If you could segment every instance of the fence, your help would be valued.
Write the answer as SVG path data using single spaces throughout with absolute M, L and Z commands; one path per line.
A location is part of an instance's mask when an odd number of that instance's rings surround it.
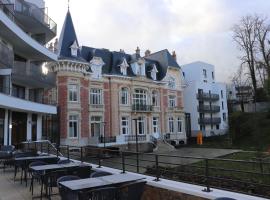
M 96 164 L 101 168 L 104 166 L 120 169 L 124 173 L 127 171 L 132 171 L 138 173 L 150 175 L 154 176 L 156 181 L 160 181 L 163 178 L 200 185 L 204 187 L 204 192 L 211 192 L 211 187 L 255 195 L 270 198 L 270 162 L 266 162 L 261 159 L 253 161 L 213 158 L 209 158 L 185 156 L 179 156 L 163 154 L 148 153 L 124 151 L 109 149 L 105 148 L 89 147 L 61 146 L 53 150 L 49 145 L 45 146 L 37 143 L 34 144 L 25 144 L 24 148 L 30 148 L 55 154 L 60 156 L 60 153 L 68 159 L 74 159 L 79 160 L 82 162 L 88 162 Z

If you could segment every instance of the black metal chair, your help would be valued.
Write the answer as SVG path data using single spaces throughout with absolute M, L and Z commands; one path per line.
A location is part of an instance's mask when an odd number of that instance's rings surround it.
M 48 165 L 46 164 L 48 163 L 41 161 L 36 161 L 29 164 L 28 172 L 30 173 L 31 177 L 30 190 L 32 193 L 33 196 L 33 184 L 34 180 L 40 181 L 41 179 L 42 174 L 37 172 L 32 171 L 30 168 L 34 166 Z
M 118 196 L 119 200 L 140 200 L 144 190 L 144 187 L 146 183 L 146 181 L 138 181 L 134 182 L 126 184 L 123 185 L 118 188 Z
M 0 151 L 0 163 L 3 163 L 3 167 L 2 167 L 5 171 L 6 166 L 12 158 L 13 157 L 13 153 L 15 150 L 15 146 L 11 145 L 3 145 L 5 146 L 1 146 Z
M 59 159 L 58 164 L 64 164 L 73 163 L 73 161 L 68 159 L 64 159 L 66 160 L 60 160 Z
M 15 146 L 11 145 L 3 145 L 2 147 L 1 145 L 0 151 L 5 152 L 11 152 L 15 151 Z
M 102 171 L 97 171 L 93 172 L 90 176 L 92 178 L 106 176 L 111 175 L 113 174 L 108 172 Z
M 105 188 L 101 188 L 88 191 L 83 191 L 79 193 L 79 200 L 117 200 L 117 188 L 115 187 L 103 187 Z
M 74 200 L 78 199 L 78 194 L 69 190 L 67 190 L 58 183 L 66 181 L 76 180 L 80 179 L 80 177 L 72 175 L 66 175 L 68 176 L 63 176 L 59 178 L 58 177 L 57 183 L 59 191 L 59 193 L 61 197 L 61 199 L 66 200 Z

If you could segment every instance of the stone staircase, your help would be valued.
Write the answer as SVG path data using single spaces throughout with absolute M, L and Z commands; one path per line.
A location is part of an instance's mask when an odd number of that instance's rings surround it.
M 175 147 L 168 143 L 164 140 L 157 140 L 156 147 L 154 150 L 154 152 L 162 153 L 163 152 L 174 151 L 175 149 Z

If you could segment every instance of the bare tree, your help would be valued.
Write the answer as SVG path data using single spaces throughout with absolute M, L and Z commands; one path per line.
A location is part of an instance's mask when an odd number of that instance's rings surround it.
M 238 45 L 240 49 L 243 53 L 242 57 L 240 58 L 242 62 L 241 66 L 247 66 L 248 68 L 248 74 L 251 79 L 253 88 L 254 90 L 254 101 L 256 102 L 257 81 L 256 76 L 256 61 L 255 57 L 257 49 L 257 40 L 256 42 L 257 34 L 255 25 L 256 23 L 256 17 L 249 15 L 244 17 L 243 17 L 238 24 L 236 24 L 233 28 L 233 34 L 234 32 L 233 38 L 234 40 Z

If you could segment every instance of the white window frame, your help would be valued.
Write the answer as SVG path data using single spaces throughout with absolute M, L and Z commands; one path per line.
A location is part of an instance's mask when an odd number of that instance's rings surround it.
M 129 135 L 130 134 L 129 125 L 129 117 L 127 116 L 122 116 L 121 119 L 120 123 L 121 129 L 121 134 L 124 135 Z M 123 124 L 124 121 L 126 124 Z M 124 132 L 125 129 L 125 134 Z
M 183 119 L 182 121 L 181 117 L 177 117 L 177 132 L 179 133 L 183 133 Z
M 153 129 L 152 131 L 155 135 L 155 133 L 159 133 L 159 117 L 154 116 L 153 118 L 152 116 L 152 127 Z
M 79 88 L 78 84 L 68 84 L 68 101 L 71 102 L 79 102 Z
M 173 117 L 169 117 L 168 120 L 168 132 L 170 133 L 174 133 L 174 118 Z
M 174 77 L 169 77 L 168 83 L 168 87 L 172 89 L 175 89 L 176 87 L 176 81 Z
M 159 107 L 159 95 L 158 91 L 154 90 L 152 92 L 152 97 L 151 102 L 152 100 L 151 104 L 152 102 L 152 106 L 157 107 Z M 153 101 L 154 99 L 155 97 L 155 102 Z
M 77 114 L 71 114 L 69 115 L 68 126 L 68 138 L 78 138 L 79 136 L 79 115 Z M 77 135 L 75 135 L 75 132 L 72 133 L 74 135 L 71 135 L 71 129 L 71 128 L 75 128 L 74 126 L 75 122 L 77 127 L 76 128 Z M 74 129 L 73 129 L 73 131 L 76 130 Z M 72 124 L 73 126 L 71 126 Z
M 147 91 L 144 89 L 136 88 L 138 89 L 134 89 L 133 98 L 133 104 L 136 105 L 147 105 Z
M 119 97 L 120 95 L 120 105 L 129 105 L 129 92 L 128 88 L 124 87 L 122 89 L 121 87 L 120 93 Z M 122 101 L 123 99 L 124 97 L 124 101 Z
M 90 91 L 90 105 L 103 105 L 103 90 L 100 88 L 91 88 Z
M 92 124 L 94 125 L 94 129 L 98 124 L 99 126 L 99 137 L 104 135 L 104 127 L 101 127 L 105 125 L 104 124 L 102 116 L 96 115 L 94 115 L 90 117 L 90 127 L 91 137 L 92 137 L 96 136 L 94 132 L 92 132 Z M 93 118 L 97 118 L 96 117 L 100 119 L 101 120 L 97 120 Z
M 168 98 L 168 106 L 169 108 L 173 108 L 176 107 L 177 103 L 176 100 L 176 96 L 174 95 L 169 95 Z

